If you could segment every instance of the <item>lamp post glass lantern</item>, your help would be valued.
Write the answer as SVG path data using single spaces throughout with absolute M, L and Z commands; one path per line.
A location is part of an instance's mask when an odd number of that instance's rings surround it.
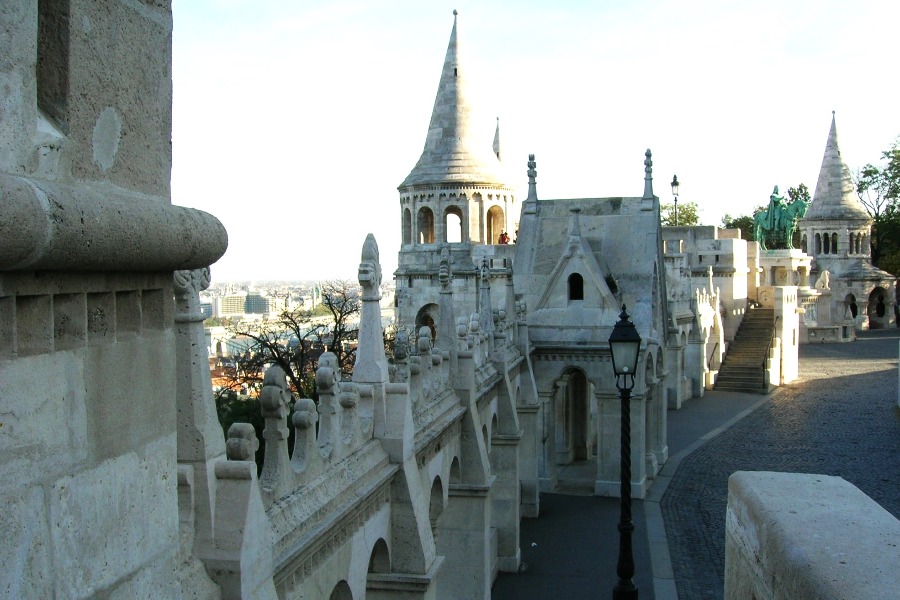
M 633 559 L 632 536 L 634 528 L 631 507 L 631 436 L 630 407 L 631 391 L 634 387 L 641 339 L 623 304 L 620 320 L 616 323 L 608 340 L 612 359 L 613 370 L 616 378 L 616 386 L 620 393 L 621 406 L 620 487 L 619 551 L 617 566 L 618 581 L 613 591 L 613 600 L 638 600 L 638 590 L 633 581 L 635 568 Z
M 674 198 L 674 225 L 678 227 L 678 220 L 677 205 L 679 193 L 679 187 L 680 185 L 677 179 L 677 175 L 674 175 L 671 184 L 672 191 Z

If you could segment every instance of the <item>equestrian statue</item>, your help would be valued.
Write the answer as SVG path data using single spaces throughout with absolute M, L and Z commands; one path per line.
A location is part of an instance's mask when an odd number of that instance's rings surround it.
M 793 234 L 796 228 L 798 220 L 804 216 L 807 210 L 809 203 L 803 200 L 796 200 L 790 203 L 785 203 L 784 197 L 779 195 L 779 187 L 776 185 L 770 198 L 770 202 L 767 208 L 754 215 L 754 235 L 755 239 L 763 250 L 774 249 L 793 249 Z

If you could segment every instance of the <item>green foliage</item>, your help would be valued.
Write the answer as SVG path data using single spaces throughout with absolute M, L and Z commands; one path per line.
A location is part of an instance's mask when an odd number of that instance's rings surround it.
M 677 226 L 692 226 L 699 225 L 698 205 L 694 202 L 679 202 L 677 208 Z M 660 203 L 660 217 L 662 226 L 675 226 L 675 207 L 674 203 Z
M 752 215 L 744 215 L 733 217 L 727 213 L 723 216 L 722 225 L 723 227 L 729 229 L 739 229 L 741 232 L 741 238 L 750 241 L 754 241 L 754 224 Z
M 226 327 L 231 325 L 231 321 L 227 318 L 221 317 L 211 317 L 203 321 L 204 326 L 207 327 L 225 326 Z
M 889 148 L 882 153 L 880 165 L 868 164 L 858 172 L 855 179 L 857 193 L 862 203 L 874 220 L 871 242 L 872 261 L 874 265 L 895 275 L 900 274 L 900 137 Z
M 254 428 L 259 445 L 254 458 L 260 473 L 262 469 L 265 450 L 265 441 L 263 434 L 265 424 L 258 398 L 242 396 L 231 390 L 227 390 L 216 396 L 215 401 L 218 419 L 223 429 L 224 434 L 227 440 L 228 430 L 234 423 L 250 423 Z M 293 449 L 295 432 L 293 427 L 289 428 L 288 447 L 290 453 Z M 293 401 L 287 408 L 290 415 L 293 411 Z
M 812 200 L 808 188 L 804 183 L 800 183 L 798 187 L 794 188 L 794 187 L 789 188 L 787 192 L 789 204 L 798 200 L 802 200 L 808 203 Z

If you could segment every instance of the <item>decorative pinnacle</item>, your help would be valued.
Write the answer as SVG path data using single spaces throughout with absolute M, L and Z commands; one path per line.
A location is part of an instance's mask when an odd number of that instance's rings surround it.
M 453 13 L 453 14 L 455 18 L 458 14 L 458 11 L 455 9 L 454 8 Z
M 536 185 L 536 177 L 537 175 L 535 158 L 535 154 L 529 154 L 529 159 L 527 164 L 528 168 L 527 174 L 528 176 L 528 193 L 526 201 L 530 200 L 535 201 L 537 200 Z
M 644 162 L 645 168 L 645 185 L 643 197 L 646 198 L 651 198 L 654 196 L 652 186 L 652 151 L 648 148 L 645 153 L 645 158 Z

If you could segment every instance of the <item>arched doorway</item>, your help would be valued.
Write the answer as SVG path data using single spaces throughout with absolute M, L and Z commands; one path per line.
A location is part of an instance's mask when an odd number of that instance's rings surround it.
M 855 319 L 858 315 L 858 307 L 856 299 L 853 294 L 849 294 L 845 297 L 845 301 L 844 301 L 847 313 L 849 314 L 850 318 Z
M 486 220 L 486 244 L 498 244 L 501 232 L 505 231 L 505 217 L 503 209 L 501 207 L 494 205 L 487 211 Z
M 867 315 L 869 319 L 869 329 L 882 329 L 886 327 L 890 320 L 890 315 L 888 309 L 888 295 L 886 290 L 882 287 L 878 286 L 872 290 L 869 296 L 867 310 Z

